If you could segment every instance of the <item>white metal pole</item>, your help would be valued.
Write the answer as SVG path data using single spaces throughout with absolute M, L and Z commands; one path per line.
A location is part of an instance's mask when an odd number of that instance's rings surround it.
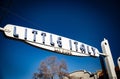
M 115 71 L 115 67 L 112 56 L 109 45 L 108 40 L 104 39 L 101 43 L 101 45 L 103 53 L 107 55 L 108 56 L 105 56 L 104 60 L 105 58 L 105 62 L 108 74 L 109 79 L 117 79 L 116 72 Z
M 118 63 L 119 69 L 120 71 L 120 56 L 117 61 Z

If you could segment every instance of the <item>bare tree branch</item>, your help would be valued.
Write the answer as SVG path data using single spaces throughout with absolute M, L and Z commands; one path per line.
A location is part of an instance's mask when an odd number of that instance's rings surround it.
M 58 79 L 63 79 L 64 76 L 68 76 L 67 73 L 67 65 L 65 61 L 64 60 L 58 61 L 56 57 L 55 56 L 51 56 L 47 58 L 40 63 L 40 66 L 38 70 L 39 70 L 39 73 L 35 73 L 34 75 L 36 78 L 37 79 L 37 78 L 40 79 L 53 79 L 57 76 L 60 78 Z

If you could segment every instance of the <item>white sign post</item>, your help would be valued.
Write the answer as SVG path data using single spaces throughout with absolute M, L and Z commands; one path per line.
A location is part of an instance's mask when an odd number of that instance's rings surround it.
M 103 39 L 105 40 L 101 42 L 101 45 L 103 53 L 105 53 L 107 55 L 104 57 L 107 70 L 109 78 L 110 79 L 117 79 L 116 72 L 115 71 L 115 67 L 112 56 L 109 45 L 108 41 L 105 39 Z
M 108 43 L 108 41 L 106 40 L 102 41 L 101 45 L 102 47 L 103 53 L 100 53 L 97 48 L 94 47 L 75 40 L 74 40 L 64 37 L 50 33 L 34 29 L 18 26 L 10 24 L 7 24 L 4 28 L 0 28 L 0 30 L 4 31 L 5 35 L 9 37 L 21 40 L 34 46 L 36 46 L 40 48 L 44 48 L 43 49 L 51 51 L 56 52 L 63 54 L 78 56 L 88 56 L 99 57 L 99 55 L 105 56 L 105 61 L 107 68 L 108 74 L 110 79 L 117 79 L 115 71 L 114 67 L 115 68 L 114 64 L 110 50 Z
M 120 69 L 120 56 L 117 60 L 118 65 L 119 67 L 119 71 Z

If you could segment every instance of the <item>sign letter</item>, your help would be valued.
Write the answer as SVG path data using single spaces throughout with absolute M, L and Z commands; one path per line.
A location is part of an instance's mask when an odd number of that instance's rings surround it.
M 25 36 L 24 38 L 26 41 L 27 37 L 27 29 L 25 29 Z
M 86 53 L 85 47 L 83 43 L 80 47 L 80 49 L 82 53 Z
M 50 35 L 50 42 L 51 46 L 54 46 L 54 43 L 52 39 L 52 35 Z
M 95 57 L 95 48 L 91 47 L 92 50 Z
M 14 29 L 13 36 L 18 38 L 19 36 L 20 35 L 16 34 L 16 27 L 14 27 Z
M 78 50 L 78 42 L 74 42 L 76 50 L 77 52 Z
M 69 42 L 70 50 L 72 50 L 72 44 L 70 39 Z
M 33 41 L 35 42 L 36 41 L 36 37 L 37 31 L 33 30 L 32 33 L 34 34 L 34 38 Z
M 57 43 L 59 47 L 62 47 L 61 37 L 58 37 Z
M 89 46 L 87 46 L 87 50 L 89 55 L 91 55 L 91 53 L 89 49 Z
M 43 44 L 45 44 L 45 39 L 46 33 L 41 33 L 41 36 L 43 36 Z

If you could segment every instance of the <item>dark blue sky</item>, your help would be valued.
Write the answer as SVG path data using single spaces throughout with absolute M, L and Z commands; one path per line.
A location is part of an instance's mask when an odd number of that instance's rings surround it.
M 119 33 L 120 29 L 119 27 L 120 25 L 120 3 L 116 1 L 102 1 L 98 0 L 88 1 L 66 0 L 54 0 L 56 1 L 50 0 L 40 0 L 36 1 L 30 0 L 1 0 L 0 3 L 0 26 L 3 27 L 7 24 L 12 24 L 37 29 L 56 34 L 76 40 L 90 45 L 95 47 L 99 49 L 100 52 L 102 52 L 101 47 L 101 42 L 104 38 L 108 39 L 115 64 L 117 67 L 117 59 L 120 55 L 119 51 L 120 47 L 120 41 L 119 43 L 120 37 Z M 76 70 L 82 70 L 84 69 L 91 72 L 96 72 L 96 71 L 101 69 L 101 65 L 99 59 L 100 58 L 85 57 L 81 57 L 69 56 L 55 53 L 40 49 L 29 45 L 23 42 L 18 40 L 14 40 L 6 37 L 5 36 L 3 32 L 0 32 L 0 79 L 31 79 L 35 71 L 36 73 L 40 63 L 43 59 L 44 59 L 49 56 L 55 56 L 62 60 L 63 59 L 65 60 L 68 66 L 68 72 L 72 72 Z

